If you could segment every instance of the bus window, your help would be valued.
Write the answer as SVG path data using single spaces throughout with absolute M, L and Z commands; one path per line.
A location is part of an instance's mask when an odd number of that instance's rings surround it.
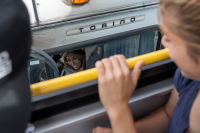
M 111 56 L 118 54 L 122 54 L 127 58 L 129 58 L 137 56 L 155 51 L 163 48 L 160 43 L 161 39 L 161 35 L 160 32 L 156 31 L 148 31 L 150 32 L 145 32 L 140 34 L 129 36 L 108 41 L 100 43 L 94 44 L 88 47 L 84 47 L 73 50 L 55 54 L 56 55 L 51 55 L 51 57 L 56 65 L 57 70 L 58 68 L 59 76 L 63 76 L 71 74 L 95 67 L 95 63 L 99 60 L 101 60 L 104 58 L 108 58 Z M 53 67 L 49 67 L 46 63 L 41 60 L 35 59 L 36 58 L 29 60 L 29 68 L 28 66 L 30 84 L 31 84 L 54 78 L 55 78 Z
M 44 52 L 37 48 L 33 46 L 31 46 L 31 51 L 29 57 L 28 64 L 27 62 L 28 71 L 29 83 L 32 84 L 48 80 L 54 78 L 59 77 L 59 70 L 56 64 L 55 59 L 54 57 L 54 59 Z
M 108 58 L 111 56 L 118 54 L 122 54 L 127 58 L 129 58 L 144 54 L 152 52 L 157 50 L 161 47 L 156 45 L 160 45 L 160 39 L 158 39 L 159 32 L 155 31 L 149 31 L 151 32 L 147 32 L 136 35 L 131 36 L 118 39 L 105 42 L 98 44 L 94 44 L 93 46 L 87 47 L 85 48 L 86 54 L 86 69 L 89 69 L 95 67 L 95 62 L 104 58 Z

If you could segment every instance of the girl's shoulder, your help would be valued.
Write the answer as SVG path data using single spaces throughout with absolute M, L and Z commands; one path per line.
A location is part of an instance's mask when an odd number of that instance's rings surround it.
M 188 88 L 195 88 L 193 87 L 197 88 L 195 87 L 200 86 L 200 82 L 198 81 L 192 80 L 185 77 L 181 74 L 181 70 L 182 69 L 178 68 L 175 73 L 174 78 L 174 83 L 176 88 L 179 93 L 182 91 L 187 89 Z

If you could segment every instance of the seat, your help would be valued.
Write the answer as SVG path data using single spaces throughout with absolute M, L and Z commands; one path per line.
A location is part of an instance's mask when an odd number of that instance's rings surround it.
M 156 35 L 156 32 L 154 31 L 149 31 L 151 32 L 140 33 L 142 34 L 127 37 L 114 40 L 99 44 L 96 44 L 90 47 L 86 48 L 86 69 L 94 68 L 95 66 L 96 61 L 100 60 L 104 58 L 108 58 L 111 56 L 118 54 L 122 54 L 127 58 L 129 58 L 144 54 L 151 52 L 153 52 L 155 49 L 155 44 L 154 40 Z M 101 50 L 99 53 L 99 49 L 97 48 L 101 48 Z

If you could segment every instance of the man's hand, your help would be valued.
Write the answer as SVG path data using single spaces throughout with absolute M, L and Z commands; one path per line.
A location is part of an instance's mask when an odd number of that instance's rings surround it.
M 104 60 L 96 62 L 96 66 L 98 73 L 99 93 L 101 101 L 106 110 L 108 114 L 112 114 L 118 110 L 128 106 L 128 102 L 137 85 L 138 80 L 141 73 L 141 68 L 143 64 L 143 61 L 138 62 L 135 67 L 132 73 L 132 75 L 127 65 L 125 57 L 122 55 L 116 55 L 114 56 L 113 56 L 108 59 L 102 59 Z
M 111 129 L 109 128 L 97 127 L 93 129 L 92 132 L 93 133 L 113 133 Z

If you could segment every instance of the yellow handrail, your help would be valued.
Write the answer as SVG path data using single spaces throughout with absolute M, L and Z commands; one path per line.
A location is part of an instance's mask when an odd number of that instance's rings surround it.
M 34 84 L 31 85 L 32 97 L 38 96 L 41 95 L 55 91 L 60 90 L 64 88 L 70 87 L 76 85 L 90 81 L 94 80 L 98 78 L 97 69 L 95 68 L 94 68 L 80 72 L 64 76 L 46 81 Z M 138 61 L 143 60 L 145 65 L 151 64 L 159 61 L 164 60 L 169 58 L 168 53 L 168 49 L 163 49 L 165 50 L 162 50 L 146 54 L 132 58 L 126 60 L 128 65 L 130 69 L 134 68 L 135 65 Z

